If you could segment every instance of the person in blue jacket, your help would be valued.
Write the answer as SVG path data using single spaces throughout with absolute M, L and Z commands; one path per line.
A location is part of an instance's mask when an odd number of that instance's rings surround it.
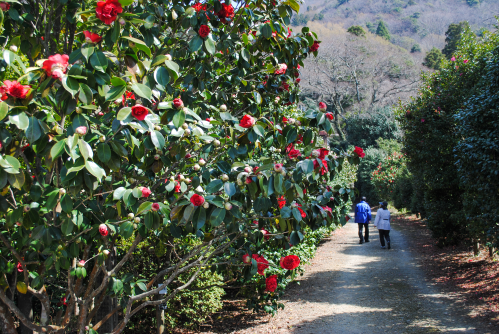
M 366 201 L 366 197 L 362 197 L 361 202 L 356 205 L 355 216 L 355 222 L 358 223 L 359 231 L 359 236 L 360 240 L 359 244 L 363 244 L 365 239 L 365 242 L 369 242 L 369 228 L 368 224 L 370 223 L 371 219 L 371 210 L 369 205 Z M 365 237 L 364 239 L 362 231 L 365 227 Z

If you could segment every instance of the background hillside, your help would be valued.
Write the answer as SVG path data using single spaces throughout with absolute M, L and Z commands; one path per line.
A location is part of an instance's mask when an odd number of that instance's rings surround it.
M 374 33 L 380 20 L 385 22 L 392 38 L 392 43 L 410 50 L 415 43 L 420 45 L 423 52 L 429 50 L 433 47 L 443 48 L 445 41 L 445 33 L 450 23 L 468 21 L 473 31 L 479 32 L 483 28 L 490 30 L 496 22 L 494 16 L 499 14 L 499 0 L 493 0 L 361 0 L 310 0 L 302 5 L 299 15 L 295 16 L 293 21 L 294 25 L 302 25 L 309 21 L 315 21 L 338 24 L 345 28 L 355 25 L 362 26 Z

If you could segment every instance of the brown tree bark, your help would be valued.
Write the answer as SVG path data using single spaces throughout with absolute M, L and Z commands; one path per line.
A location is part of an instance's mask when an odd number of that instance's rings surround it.
M 18 334 L 15 327 L 14 320 L 7 306 L 1 301 L 0 302 L 0 315 L 2 334 Z

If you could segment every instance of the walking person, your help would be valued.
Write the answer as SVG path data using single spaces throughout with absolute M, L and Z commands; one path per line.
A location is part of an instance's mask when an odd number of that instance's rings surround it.
M 355 216 L 355 222 L 358 223 L 359 231 L 359 236 L 360 240 L 359 244 L 363 244 L 365 240 L 365 242 L 369 242 L 369 224 L 371 220 L 371 210 L 369 205 L 366 201 L 366 197 L 362 197 L 361 202 L 356 205 Z M 363 236 L 363 229 L 365 229 L 365 239 Z
M 391 216 L 390 212 L 387 208 L 388 203 L 385 201 L 381 203 L 381 207 L 377 211 L 375 220 L 374 225 L 378 230 L 382 249 L 385 249 L 385 241 L 386 239 L 387 248 L 389 249 L 391 248 L 390 243 L 390 235 L 389 237 L 390 229 L 390 216 Z

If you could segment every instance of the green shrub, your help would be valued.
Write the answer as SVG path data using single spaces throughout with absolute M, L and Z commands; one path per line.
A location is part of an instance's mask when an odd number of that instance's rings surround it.
M 389 41 L 391 39 L 389 31 L 385 23 L 381 20 L 378 24 L 378 26 L 376 32 L 377 35 Z
M 206 270 L 202 270 L 198 278 L 188 290 L 182 290 L 172 299 L 167 304 L 168 308 L 165 312 L 165 320 L 169 327 L 174 328 L 180 325 L 187 328 L 196 327 L 205 322 L 208 317 L 222 308 L 222 297 L 225 293 L 223 289 L 218 287 L 213 287 L 203 290 L 195 290 L 214 285 L 223 285 L 223 279 L 219 274 Z M 181 274 L 176 285 L 179 286 L 186 283 L 192 275 L 192 272 L 185 274 Z
M 391 139 L 400 139 L 400 131 L 393 112 L 388 108 L 374 110 L 369 113 L 358 114 L 351 116 L 347 119 L 347 141 L 353 145 L 365 148 L 372 146 L 377 147 L 376 141 L 380 138 Z
M 359 37 L 365 37 L 366 32 L 365 31 L 361 26 L 352 26 L 348 28 L 347 32 L 348 32 Z
M 444 58 L 445 60 L 445 57 L 440 50 L 434 47 L 426 54 L 426 55 L 424 59 L 423 65 L 436 70 L 440 69 L 441 63 Z

